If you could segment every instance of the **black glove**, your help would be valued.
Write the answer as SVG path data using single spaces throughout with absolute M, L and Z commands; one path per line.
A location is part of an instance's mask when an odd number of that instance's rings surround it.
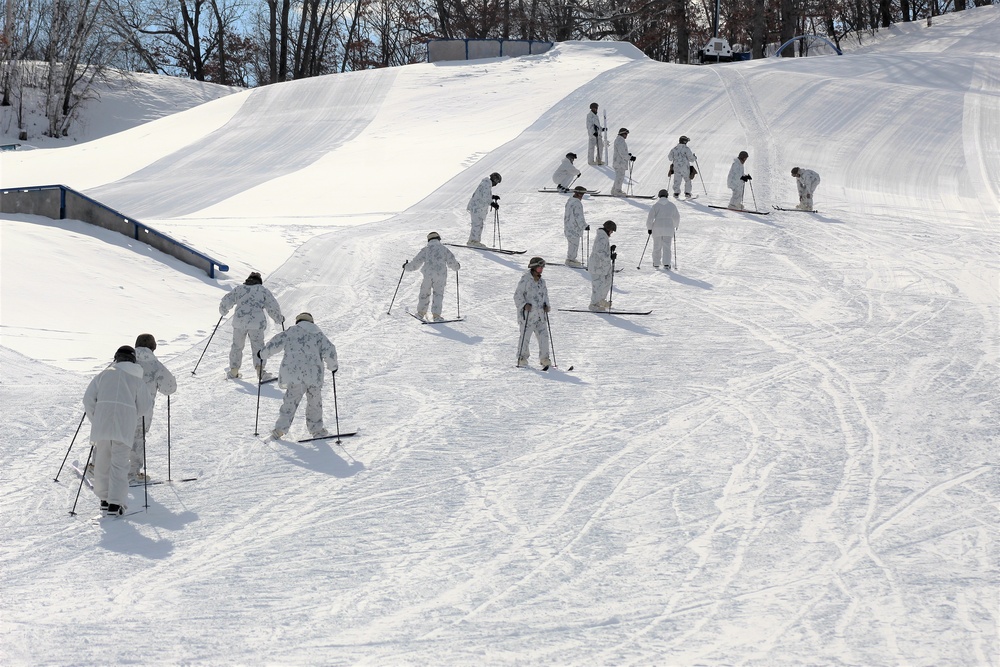
M 615 245 L 611 245 L 610 248 L 611 253 L 615 253 L 616 251 L 617 246 Z
M 653 230 L 649 229 L 651 230 L 647 230 L 648 235 L 651 235 Z
M 402 266 L 405 270 L 405 268 L 408 264 L 408 261 L 410 260 L 405 260 Z
M 636 158 L 634 155 L 630 155 L 630 161 L 633 162 L 637 159 Z
M 590 230 L 590 226 L 588 224 L 584 229 L 585 231 L 589 231 Z
M 496 201 L 498 201 L 500 198 L 500 196 L 498 195 L 492 195 L 492 199 Z
M 598 137 L 599 135 L 599 130 L 595 130 L 593 134 L 593 136 Z
M 616 261 L 617 257 L 617 255 L 616 253 L 612 253 L 610 257 L 613 262 Z
M 500 207 L 498 203 L 499 202 L 494 201 L 492 202 L 491 203 L 491 207 L 494 209 L 498 210 Z
M 751 177 L 750 175 L 743 175 L 740 180 L 744 181 L 742 182 L 747 182 L 753 179 Z

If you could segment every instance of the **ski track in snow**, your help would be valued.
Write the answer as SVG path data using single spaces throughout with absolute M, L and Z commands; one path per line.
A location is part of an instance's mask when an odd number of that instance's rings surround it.
M 337 409 L 341 431 L 359 429 L 358 437 L 305 443 L 302 409 L 285 440 L 269 439 L 282 391 L 250 381 L 224 379 L 231 328 L 225 318 L 193 376 L 211 330 L 176 341 L 164 359 L 181 384 L 171 403 L 172 475 L 199 481 L 150 488 L 150 512 L 93 525 L 96 501 L 84 487 L 77 520 L 67 517 L 80 479 L 68 469 L 51 482 L 81 416 L 80 398 L 89 379 L 0 347 L 0 402 L 4 407 L 0 631 L 0 659 L 9 664 L 233 662 L 364 664 L 871 664 L 998 665 L 996 549 L 1000 476 L 996 467 L 998 276 L 996 233 L 997 56 L 928 50 L 894 60 L 889 53 L 693 69 L 635 60 L 600 74 L 539 114 L 517 137 L 488 150 L 409 209 L 387 219 L 314 235 L 266 279 L 288 318 L 309 310 L 338 347 Z M 691 136 L 712 201 L 729 196 L 723 185 L 733 156 L 746 147 L 760 205 L 795 200 L 790 160 L 821 171 L 816 215 L 776 212 L 764 218 L 680 204 L 679 271 L 634 270 L 644 243 L 647 201 L 586 198 L 588 222 L 615 218 L 622 273 L 615 278 L 615 303 L 654 311 L 636 318 L 553 312 L 551 326 L 559 370 L 514 369 L 517 326 L 511 292 L 532 253 L 551 260 L 545 274 L 554 308 L 587 305 L 588 275 L 553 264 L 563 257 L 562 198 L 536 192 L 557 162 L 525 157 L 580 149 L 587 102 L 608 106 L 609 124 L 629 126 L 638 192 L 655 191 L 666 182 L 666 154 L 681 133 Z M 465 203 L 479 179 L 499 170 L 503 245 L 529 250 L 516 258 L 454 248 L 460 263 L 461 323 L 425 328 L 402 311 L 415 305 L 420 276 L 399 272 L 432 228 L 459 244 L 469 232 Z M 165 399 L 159 396 L 148 448 L 153 477 L 166 471 Z M 586 166 L 581 182 L 606 190 L 611 170 Z M 830 100 L 870 97 L 877 89 L 880 102 L 847 111 Z M 1000 11 L 977 13 L 995 44 Z M 450 273 L 444 315 L 458 312 L 455 276 Z M 333 387 L 324 388 L 326 426 L 334 428 Z M 87 423 L 68 459 L 86 459 Z M 357 118 L 377 117 L 375 95 L 357 109 Z M 510 77 L 531 77 L 528 64 L 510 69 Z M 142 505 L 142 489 L 133 489 L 130 510 Z M 473 66 L 453 69 L 453 76 L 477 76 Z

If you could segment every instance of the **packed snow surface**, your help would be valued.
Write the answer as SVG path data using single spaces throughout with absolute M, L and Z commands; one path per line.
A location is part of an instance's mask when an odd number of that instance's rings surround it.
M 1000 329 L 1000 8 L 987 6 L 912 26 L 848 55 L 690 67 L 651 62 L 627 44 L 567 43 L 542 56 L 407 67 L 324 77 L 241 92 L 77 146 L 0 155 L 0 187 L 65 183 L 227 262 L 234 268 L 218 281 L 129 239 L 76 221 L 7 214 L 0 222 L 0 411 L 0 664 L 701 664 L 1000 665 L 997 465 Z M 578 153 L 583 185 L 609 192 L 612 170 L 586 164 L 584 117 L 592 100 L 606 108 L 610 135 L 627 126 L 636 194 L 654 194 L 667 184 L 667 153 L 684 133 L 698 157 L 697 200 L 681 201 L 676 271 L 653 270 L 645 243 L 646 199 L 586 198 L 589 223 L 618 222 L 614 306 L 653 312 L 633 317 L 560 312 L 589 303 L 588 275 L 564 266 L 563 195 L 540 193 L 566 151 Z M 132 489 L 128 518 L 93 521 L 98 502 L 85 486 L 72 517 L 79 479 L 64 459 L 86 461 L 88 436 L 80 399 L 91 377 L 143 331 L 157 335 L 159 356 L 180 380 L 170 404 L 160 395 L 149 437 L 149 474 L 198 480 L 153 486 Z M 338 347 L 340 370 L 324 390 L 326 424 L 358 436 L 305 444 L 304 405 L 285 440 L 268 438 L 281 399 L 280 387 L 224 378 L 232 329 L 217 302 L 251 270 L 260 270 L 288 318 L 307 310 Z M 471 191 L 491 171 L 501 172 L 499 229 L 488 219 L 484 239 L 527 252 L 511 256 L 455 248 L 462 270 L 449 278 L 444 314 L 466 320 L 433 327 L 411 319 L 420 278 L 401 269 L 435 230 L 449 243 L 465 243 Z M 556 369 L 515 369 L 514 287 L 532 255 L 546 257 Z M 725 177 L 737 152 L 749 151 L 747 202 L 768 216 L 708 208 L 728 202 Z M 797 203 L 791 166 L 820 172 L 815 214 L 773 210 Z

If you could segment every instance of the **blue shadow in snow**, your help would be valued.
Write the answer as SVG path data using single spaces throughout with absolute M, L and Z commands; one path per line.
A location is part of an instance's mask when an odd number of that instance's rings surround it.
M 262 398 L 275 398 L 282 399 L 285 393 L 277 386 L 277 381 L 273 381 L 260 386 L 260 394 Z M 257 395 L 258 387 L 256 382 L 247 381 L 241 378 L 238 378 L 233 381 L 239 385 L 239 391 L 255 396 Z
M 99 521 L 102 532 L 100 547 L 118 553 L 135 555 L 150 559 L 163 559 L 172 555 L 174 549 L 172 541 L 166 539 L 154 539 L 141 534 L 136 527 L 138 523 L 161 529 L 176 531 L 197 520 L 199 516 L 193 511 L 170 512 L 151 495 L 148 502 L 149 508 L 145 507 L 143 487 L 131 487 L 130 492 L 133 496 L 128 502 L 129 511 L 139 510 L 139 513 L 116 518 L 107 516 Z M 150 486 L 150 493 L 156 493 L 151 489 L 164 490 L 165 485 Z
M 672 271 L 667 273 L 671 281 L 684 285 L 707 290 L 711 290 L 715 287 L 710 283 L 704 281 L 688 277 Z
M 453 328 L 449 325 L 422 325 L 424 328 L 429 329 L 431 334 L 438 337 L 444 338 L 468 345 L 476 345 L 480 343 L 485 339 L 481 336 L 470 336 Z
M 578 385 L 586 385 L 589 384 L 577 376 L 570 374 L 569 372 L 553 366 L 548 371 L 544 371 L 539 368 L 528 367 L 526 370 L 530 370 L 535 374 L 549 380 Z
M 279 455 L 288 462 L 313 471 L 339 478 L 349 478 L 363 471 L 366 467 L 360 462 L 354 459 L 349 463 L 334 450 L 329 441 L 315 441 L 307 443 L 301 443 L 281 439 L 280 443 L 287 451 L 278 450 Z

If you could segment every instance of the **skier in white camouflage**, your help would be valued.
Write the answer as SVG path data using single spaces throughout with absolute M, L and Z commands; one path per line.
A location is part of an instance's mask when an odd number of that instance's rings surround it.
M 598 113 L 599 105 L 591 102 L 589 111 L 586 117 L 586 124 L 588 139 L 588 161 L 590 165 L 603 165 L 604 161 L 602 151 L 601 132 L 607 129 L 602 127 Z
M 679 226 L 679 212 L 677 208 L 669 199 L 669 192 L 665 189 L 661 189 L 658 193 L 658 198 L 651 208 L 647 216 L 647 230 L 653 241 L 652 258 L 654 268 L 658 268 L 662 264 L 668 271 L 671 267 L 670 261 L 673 237 Z
M 563 192 L 567 192 L 570 184 L 583 173 L 577 169 L 573 163 L 578 156 L 571 152 L 566 154 L 561 163 L 552 177 L 557 189 Z
M 416 255 L 413 259 L 404 262 L 403 267 L 405 271 L 415 271 L 422 268 L 423 278 L 419 292 L 417 314 L 421 319 L 425 319 L 430 304 L 433 321 L 443 321 L 442 310 L 444 294 L 449 268 L 457 272 L 462 267 L 451 251 L 441 243 L 441 236 L 436 232 L 432 232 L 427 235 L 427 243 Z
M 678 144 L 668 154 L 668 158 L 671 163 L 671 171 L 673 175 L 673 191 L 675 198 L 679 198 L 683 181 L 685 195 L 689 198 L 693 197 L 692 188 L 692 181 L 694 165 L 697 157 L 687 144 L 691 140 L 686 136 L 680 136 Z
M 467 206 L 471 219 L 471 226 L 470 237 L 466 245 L 483 248 L 487 247 L 481 240 L 485 220 L 491 209 L 499 210 L 499 196 L 492 195 L 492 188 L 498 185 L 502 181 L 501 174 L 494 172 L 482 180 L 473 194 Z
M 584 196 L 586 192 L 586 188 L 582 186 L 575 186 L 573 196 L 567 201 L 564 211 L 564 234 L 567 240 L 567 256 L 565 264 L 571 267 L 582 267 L 583 263 L 577 260 L 582 233 L 589 228 L 586 222 L 582 202 Z
M 635 157 L 629 152 L 626 140 L 630 131 L 626 128 L 621 128 L 615 140 L 613 148 L 613 159 L 612 164 L 615 174 L 615 180 L 611 190 L 612 195 L 623 196 L 627 193 L 623 190 L 623 184 L 626 172 L 630 163 L 635 161 Z
M 746 151 L 741 151 L 731 166 L 727 179 L 727 186 L 733 193 L 727 208 L 735 210 L 745 210 L 743 199 L 747 182 L 753 180 L 749 174 L 745 174 L 744 167 L 745 163 L 749 156 Z
M 794 167 L 791 171 L 792 176 L 796 178 L 799 198 L 799 203 L 796 208 L 800 210 L 805 210 L 810 211 L 814 210 L 814 204 L 813 195 L 820 182 L 820 178 L 817 172 L 807 169 L 803 169 L 799 167 Z
M 101 508 L 109 514 L 124 515 L 128 493 L 129 454 L 135 433 L 136 423 L 144 418 L 148 422 L 152 413 L 152 402 L 143 378 L 143 369 L 136 363 L 135 350 L 128 345 L 119 347 L 114 356 L 114 363 L 95 377 L 88 386 L 83 398 L 85 412 L 91 423 L 90 439 L 93 449 L 93 488 L 101 503 Z
M 545 370 L 551 365 L 547 315 L 550 310 L 549 300 L 546 283 L 542 277 L 542 272 L 545 266 L 545 260 L 540 257 L 532 257 L 528 265 L 529 269 L 521 278 L 513 295 L 518 315 L 519 333 L 518 367 L 526 366 L 530 358 L 530 341 L 532 333 L 537 338 L 540 364 Z
M 224 316 L 236 305 L 236 309 L 233 321 L 233 340 L 230 352 L 230 362 L 229 377 L 236 378 L 240 376 L 239 372 L 246 340 L 249 336 L 251 346 L 251 354 L 260 380 L 265 381 L 275 377 L 258 365 L 257 353 L 264 344 L 264 336 L 267 326 L 265 311 L 276 323 L 283 324 L 284 319 L 279 306 L 272 293 L 263 285 L 260 273 L 252 272 L 242 285 L 238 286 L 224 296 L 219 307 L 220 315 Z
M 592 297 L 589 309 L 593 311 L 606 310 L 611 309 L 611 303 L 608 299 L 611 286 L 613 267 L 613 259 L 616 259 L 615 246 L 610 245 L 610 235 L 616 231 L 617 227 L 615 221 L 608 220 L 598 229 L 588 263 L 588 270 L 591 276 L 592 284 Z
M 262 363 L 275 353 L 284 350 L 283 358 L 279 368 L 278 385 L 286 390 L 272 434 L 273 438 L 282 438 L 288 431 L 304 394 L 307 400 L 306 417 L 306 426 L 313 438 L 330 437 L 329 431 L 324 427 L 323 416 L 322 389 L 325 377 L 323 363 L 334 374 L 338 369 L 337 351 L 333 344 L 314 323 L 311 313 L 303 312 L 296 316 L 296 324 L 275 336 L 259 351 L 259 359 Z
M 135 351 L 136 363 L 143 369 L 143 379 L 150 395 L 151 407 L 150 417 L 145 420 L 145 434 L 143 431 L 143 422 L 141 418 L 136 424 L 135 435 L 130 454 L 130 462 L 129 481 L 144 481 L 145 473 L 142 469 L 145 456 L 144 448 L 145 436 L 149 431 L 151 423 L 152 410 L 155 405 L 157 392 L 168 396 L 176 391 L 177 385 L 175 377 L 156 357 L 154 353 L 157 345 L 154 335 L 146 333 L 138 336 L 135 345 Z

